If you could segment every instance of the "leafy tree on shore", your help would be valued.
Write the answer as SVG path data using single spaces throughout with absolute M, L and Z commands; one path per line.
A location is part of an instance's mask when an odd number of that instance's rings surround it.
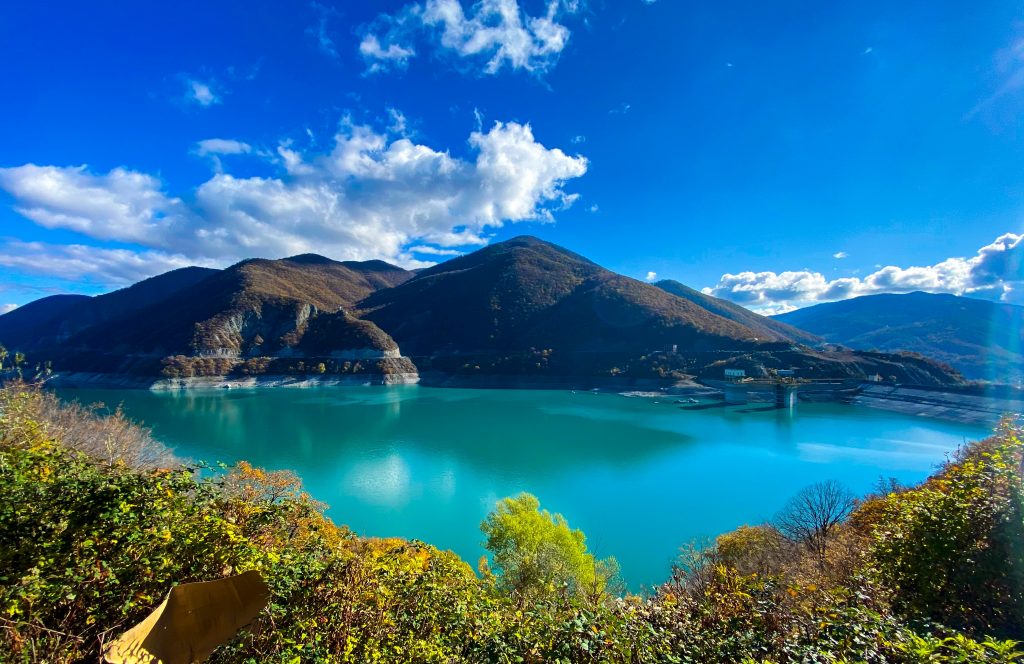
M 605 597 L 610 586 L 618 577 L 618 565 L 614 558 L 598 560 L 588 551 L 582 531 L 571 528 L 563 516 L 540 509 L 539 499 L 528 493 L 522 493 L 517 496 L 502 499 L 480 527 L 487 539 L 485 546 L 492 554 L 495 568 L 501 573 L 499 584 L 525 602 L 550 595 L 560 590 L 597 600 Z

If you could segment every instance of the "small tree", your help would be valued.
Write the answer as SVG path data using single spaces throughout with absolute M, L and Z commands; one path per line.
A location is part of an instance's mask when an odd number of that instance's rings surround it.
M 487 538 L 485 546 L 492 556 L 495 569 L 500 573 L 499 586 L 516 595 L 523 601 L 540 598 L 562 589 L 598 602 L 608 595 L 610 585 L 618 576 L 618 565 L 613 557 L 599 561 L 587 549 L 583 531 L 571 529 L 563 516 L 540 509 L 539 500 L 531 494 L 523 493 L 517 496 L 502 499 L 481 525 L 481 529 Z
M 835 530 L 851 513 L 855 506 L 855 500 L 852 494 L 836 481 L 831 480 L 814 484 L 802 490 L 791 499 L 775 519 L 775 527 L 790 541 L 803 544 L 819 555 L 820 562 L 824 564 L 829 541 Z

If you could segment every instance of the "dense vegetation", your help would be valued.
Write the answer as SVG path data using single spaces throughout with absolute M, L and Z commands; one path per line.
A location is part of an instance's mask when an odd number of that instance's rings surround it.
M 991 380 L 997 376 L 1004 381 L 1015 384 L 1024 376 L 1024 365 L 1020 353 L 1024 338 L 1024 307 L 952 295 L 917 292 L 905 294 L 882 294 L 817 305 L 777 316 L 777 320 L 817 334 L 829 341 L 860 349 L 873 349 L 890 352 L 900 350 L 917 352 L 955 367 L 969 378 Z
M 593 558 L 581 533 L 525 495 L 502 501 L 482 527 L 492 562 L 482 560 L 477 573 L 456 556 L 419 542 L 359 537 L 329 521 L 290 473 L 267 473 L 246 464 L 203 472 L 177 463 L 119 412 L 105 417 L 21 385 L 0 390 L 0 481 L 6 489 L 0 519 L 0 660 L 12 662 L 94 662 L 103 644 L 146 615 L 172 585 L 259 569 L 272 587 L 272 602 L 256 624 L 214 655 L 213 661 L 496 662 L 1024 662 L 1014 639 L 1024 635 L 1022 444 L 1018 430 L 1006 422 L 993 438 L 965 447 L 925 484 L 911 488 L 892 486 L 856 502 L 835 484 L 816 485 L 801 492 L 773 523 L 742 528 L 681 556 L 668 581 L 647 597 L 618 594 L 614 561 Z

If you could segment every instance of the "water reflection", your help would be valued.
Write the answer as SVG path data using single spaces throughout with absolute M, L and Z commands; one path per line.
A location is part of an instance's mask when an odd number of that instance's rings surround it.
M 587 533 L 590 545 L 604 555 L 616 554 L 633 588 L 665 579 L 669 561 L 684 542 L 769 518 L 798 488 L 823 479 L 838 479 L 857 492 L 868 491 L 882 474 L 908 482 L 919 480 L 964 439 L 985 433 L 974 428 L 831 404 L 801 404 L 794 410 L 712 404 L 680 405 L 665 399 L 627 398 L 613 394 L 372 386 L 313 389 L 245 390 L 159 394 L 137 391 L 66 391 L 62 394 L 85 401 L 122 402 L 129 416 L 144 420 L 181 455 L 213 462 L 245 459 L 267 468 L 296 470 L 313 496 L 331 505 L 331 517 L 367 535 L 415 537 L 451 549 L 472 563 L 481 555 L 479 523 L 498 499 L 527 489 Z

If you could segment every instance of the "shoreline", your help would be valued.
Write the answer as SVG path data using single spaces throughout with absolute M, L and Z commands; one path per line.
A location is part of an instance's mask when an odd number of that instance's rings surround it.
M 154 378 L 142 376 L 77 372 L 57 373 L 46 381 L 49 387 L 72 389 L 134 389 L 165 393 L 174 392 L 241 389 L 346 387 L 380 385 L 418 385 L 435 388 L 531 390 L 568 390 L 636 393 L 649 396 L 684 396 L 718 400 L 723 398 L 722 389 L 691 380 L 564 376 L 463 375 L 429 371 L 416 374 L 321 376 L 269 375 L 232 377 Z M 1024 413 L 1024 400 L 981 394 L 964 394 L 963 389 L 863 384 L 853 390 L 828 396 L 809 392 L 798 399 L 798 404 L 825 401 L 974 425 L 993 426 L 1005 415 Z

